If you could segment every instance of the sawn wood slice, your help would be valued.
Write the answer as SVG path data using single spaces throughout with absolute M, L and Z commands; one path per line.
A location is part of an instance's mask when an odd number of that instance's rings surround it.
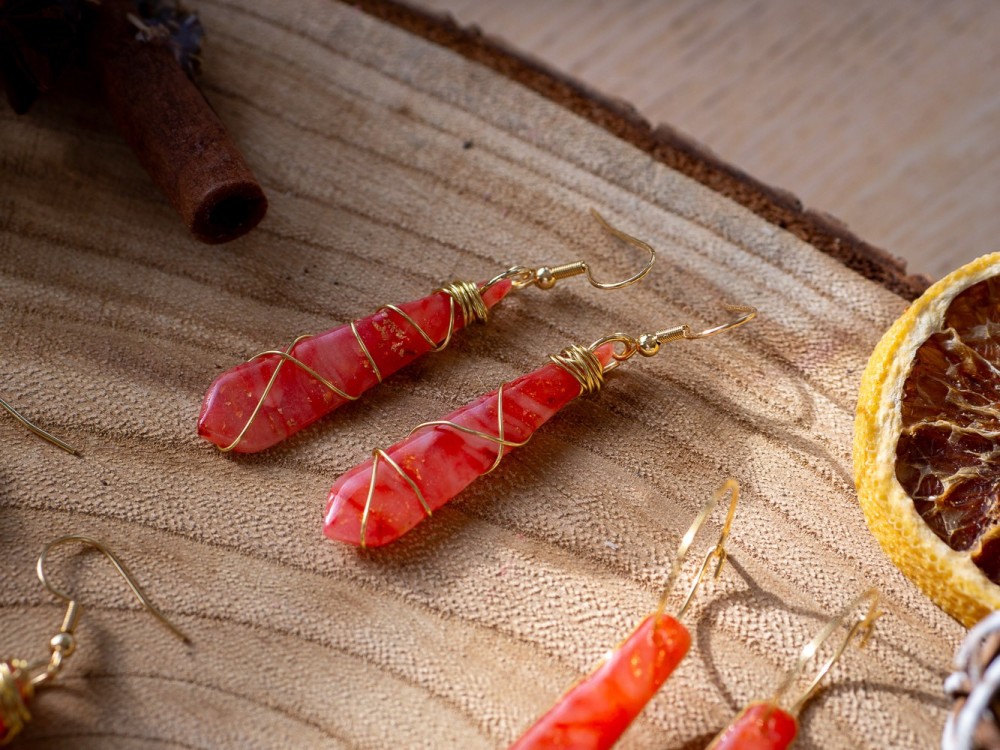
M 842 230 L 795 211 L 794 202 L 689 149 L 628 138 L 603 100 L 570 108 L 550 75 L 552 99 L 516 81 L 515 59 L 479 40 L 503 64 L 485 66 L 445 38 L 460 32 L 442 23 L 436 44 L 397 5 L 389 21 L 330 1 L 254 4 L 204 0 L 197 6 L 208 29 L 203 87 L 271 197 L 270 215 L 256 231 L 234 244 L 210 249 L 192 241 L 85 88 L 43 100 L 28 117 L 0 114 L 0 303 L 2 396 L 82 450 L 82 459 L 63 454 L 0 417 L 0 646 L 5 654 L 42 659 L 63 611 L 34 578 L 33 563 L 43 543 L 67 532 L 96 535 L 122 555 L 159 604 L 194 640 L 187 649 L 144 613 L 97 555 L 56 554 L 52 574 L 85 602 L 78 646 L 58 689 L 39 691 L 23 748 L 501 748 L 512 741 L 654 607 L 679 536 L 714 489 L 731 475 L 745 488 L 730 542 L 731 564 L 685 618 L 694 638 L 690 655 L 624 738 L 622 748 L 700 748 L 747 702 L 768 695 L 799 649 L 830 613 L 870 584 L 886 592 L 888 613 L 864 653 L 851 650 L 803 717 L 801 749 L 926 748 L 936 745 L 945 711 L 940 685 L 963 630 L 922 597 L 885 558 L 865 527 L 848 471 L 854 406 L 860 372 L 879 335 L 904 308 L 905 274 L 879 253 L 856 255 L 877 284 L 816 247 L 864 248 Z M 223 455 L 195 434 L 200 400 L 217 374 L 258 352 L 368 314 L 382 303 L 416 299 L 452 278 L 484 279 L 512 264 L 537 265 L 587 259 L 602 276 L 628 276 L 643 259 L 606 236 L 587 214 L 591 207 L 659 250 L 651 276 L 628 290 L 602 293 L 577 280 L 511 294 L 487 325 L 462 331 L 446 351 L 425 358 L 276 448 L 256 456 Z M 705 327 L 726 319 L 724 302 L 756 305 L 760 318 L 723 338 L 671 344 L 657 357 L 624 365 L 597 395 L 576 400 L 492 473 L 395 545 L 363 553 L 322 536 L 324 501 L 335 479 L 378 447 L 543 363 L 549 353 L 619 330 L 634 334 L 682 323 Z

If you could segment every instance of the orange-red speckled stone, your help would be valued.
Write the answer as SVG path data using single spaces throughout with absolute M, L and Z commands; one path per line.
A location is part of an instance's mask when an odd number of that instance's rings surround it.
M 417 487 L 432 511 L 444 505 L 493 465 L 499 450 L 509 452 L 513 447 L 502 448 L 495 442 L 442 425 L 424 427 L 387 449 L 387 453 Z M 503 389 L 504 439 L 516 443 L 524 442 L 544 423 L 581 392 L 580 383 L 561 366 L 548 364 L 505 385 Z M 365 533 L 364 546 L 379 546 L 393 542 L 428 516 L 410 484 L 387 462 L 380 460 Z M 326 535 L 336 540 L 360 546 L 362 521 L 373 470 L 373 460 L 369 459 L 341 476 L 329 493 L 324 526 Z M 498 398 L 496 390 L 442 418 L 458 425 L 494 436 L 498 434 Z M 607 345 L 596 353 L 604 364 L 611 358 L 611 346 Z
M 233 450 L 242 453 L 258 452 L 278 443 L 333 411 L 347 401 L 293 362 L 286 362 L 256 417 Z M 198 422 L 198 434 L 221 448 L 231 445 L 251 417 L 269 381 L 282 359 L 280 355 L 271 354 L 255 358 L 223 373 L 212 383 L 205 397 Z M 346 393 L 356 396 L 377 384 L 378 378 L 348 323 L 298 343 L 289 353 Z M 373 315 L 355 322 L 358 333 L 384 379 L 430 350 L 432 346 L 399 314 L 390 310 L 382 310 Z M 442 291 L 399 306 L 438 344 L 445 339 L 449 323 L 451 298 Z M 484 303 L 491 308 L 510 291 L 511 282 L 505 279 L 483 292 Z M 462 313 L 456 309 L 454 331 L 465 327 Z
M 690 647 L 690 634 L 682 624 L 669 615 L 651 615 L 644 620 L 627 639 L 606 657 L 593 672 L 574 686 L 512 746 L 511 750 L 550 750 L 558 748 L 568 750 L 603 750 L 612 746 L 664 683 L 684 657 Z
M 736 717 L 726 730 L 713 741 L 708 750 L 784 750 L 791 745 L 797 734 L 797 722 L 794 716 L 773 704 L 765 702 L 757 702 L 749 705 Z
M 13 689 L 17 690 L 20 700 L 15 696 L 9 705 L 0 705 L 0 746 L 12 739 L 20 730 L 24 722 L 30 718 L 27 712 L 27 707 L 33 695 L 33 688 L 29 677 L 26 672 L 19 672 L 17 664 L 10 661 L 5 662 L 12 680 Z M 11 711 L 8 717 L 12 723 L 4 722 L 5 711 Z

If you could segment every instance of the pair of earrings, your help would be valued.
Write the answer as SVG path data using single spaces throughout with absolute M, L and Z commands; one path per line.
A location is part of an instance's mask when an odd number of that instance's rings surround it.
M 151 602 L 125 564 L 101 542 L 85 536 L 72 535 L 59 538 L 45 545 L 37 561 L 36 570 L 40 582 L 52 594 L 67 604 L 67 609 L 59 630 L 49 641 L 49 659 L 33 661 L 11 658 L 0 662 L 0 745 L 6 745 L 19 733 L 31 718 L 29 705 L 37 688 L 48 685 L 56 679 L 63 669 L 65 661 L 76 652 L 75 632 L 81 615 L 81 605 L 78 600 L 54 587 L 48 579 L 45 569 L 46 558 L 53 548 L 69 543 L 80 543 L 97 550 L 106 556 L 143 606 L 174 635 L 185 643 L 190 645 L 190 639 L 172 623 Z
M 374 315 L 314 336 L 300 336 L 285 349 L 266 351 L 217 377 L 205 397 L 198 423 L 199 434 L 224 451 L 256 452 L 272 446 L 350 401 L 423 354 L 445 348 L 455 332 L 475 321 L 486 322 L 491 308 L 511 291 L 533 286 L 548 290 L 561 279 L 585 274 L 590 284 L 598 289 L 620 289 L 636 283 L 650 271 L 656 252 L 646 243 L 609 225 L 596 211 L 590 213 L 610 235 L 649 254 L 646 265 L 637 273 L 619 282 L 598 282 L 585 261 L 533 270 L 516 265 L 485 283 L 454 282 L 415 302 L 381 307 Z M 623 333 L 608 334 L 587 346 L 573 345 L 548 358 L 551 362 L 483 396 L 443 418 L 418 425 L 404 439 L 388 448 L 375 448 L 370 459 L 342 475 L 329 494 L 323 526 L 328 537 L 361 547 L 380 546 L 396 540 L 454 497 L 478 477 L 493 471 L 508 452 L 525 444 L 541 425 L 577 396 L 599 390 L 606 374 L 637 354 L 651 358 L 666 344 L 683 339 L 702 339 L 737 327 L 757 316 L 750 306 L 727 306 L 734 319 L 697 333 L 686 324 L 635 336 Z
M 726 545 L 739 497 L 739 487 L 735 480 L 728 480 L 702 509 L 682 539 L 657 608 L 639 624 L 627 638 L 613 649 L 590 674 L 579 681 L 512 746 L 510 750 L 537 750 L 572 747 L 578 750 L 603 750 L 612 747 L 685 657 L 692 638 L 681 621 L 711 565 L 715 564 L 714 577 L 718 577 L 727 558 Z M 873 589 L 862 593 L 840 612 L 804 648 L 799 659 L 771 698 L 749 704 L 711 744 L 707 750 L 786 750 L 794 740 L 798 729 L 796 716 L 855 636 L 861 636 L 863 646 L 873 630 L 877 612 L 878 593 Z M 665 610 L 693 541 L 720 500 L 728 494 L 730 499 L 727 514 L 717 543 L 703 559 L 685 599 L 674 615 Z M 804 670 L 823 644 L 849 622 L 851 617 L 865 601 L 869 605 L 863 618 L 854 621 L 831 656 L 823 663 L 798 697 L 789 702 L 788 695 L 803 678 Z

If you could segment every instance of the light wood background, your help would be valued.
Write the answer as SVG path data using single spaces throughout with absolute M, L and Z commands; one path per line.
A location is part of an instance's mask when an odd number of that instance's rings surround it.
M 28 119 L 0 114 L 0 321 L 4 397 L 84 451 L 81 459 L 62 454 L 0 418 L 0 637 L 7 653 L 39 658 L 63 611 L 38 585 L 31 566 L 43 543 L 63 533 L 87 533 L 105 540 L 131 565 L 155 599 L 194 639 L 188 650 L 143 613 L 96 555 L 56 555 L 51 571 L 88 605 L 61 688 L 41 693 L 23 748 L 504 747 L 654 606 L 679 537 L 710 492 L 729 475 L 746 490 L 731 540 L 731 567 L 701 592 L 690 618 L 693 652 L 621 743 L 621 748 L 700 748 L 746 701 L 769 694 L 802 645 L 833 610 L 869 584 L 883 588 L 889 613 L 865 653 L 850 651 L 804 716 L 801 749 L 930 748 L 937 742 L 946 707 L 939 688 L 963 630 L 930 604 L 891 566 L 867 531 L 849 477 L 855 389 L 868 352 L 906 303 L 811 247 L 557 105 L 468 60 L 346 6 L 315 0 L 250 8 L 245 3 L 205 0 L 198 5 L 213 33 L 205 61 L 207 93 L 263 180 L 273 205 L 260 229 L 231 246 L 205 247 L 190 239 L 96 105 L 65 97 L 44 101 Z M 659 265 L 639 287 L 612 294 L 569 282 L 546 294 L 532 289 L 504 302 L 488 328 L 475 329 L 277 450 L 248 459 L 221 455 L 194 435 L 200 397 L 217 372 L 262 349 L 427 292 L 444 279 L 485 277 L 510 264 L 591 259 L 603 274 L 629 274 L 633 263 L 586 216 L 590 205 L 660 249 Z M 619 329 L 635 333 L 682 322 L 711 326 L 727 300 L 757 305 L 761 319 L 728 337 L 673 345 L 656 359 L 628 363 L 597 396 L 574 403 L 499 469 L 396 546 L 366 554 L 324 540 L 320 527 L 326 492 L 337 476 L 379 446 L 545 360 L 546 353 Z
M 808 205 L 829 211 L 867 240 L 907 260 L 912 271 L 938 277 L 974 257 L 998 249 L 1000 218 L 995 197 L 1000 190 L 1000 78 L 996 73 L 1000 51 L 1000 5 L 989 0 L 914 3 L 909 0 L 826 2 L 791 0 L 742 1 L 661 0 L 507 0 L 420 0 L 419 5 L 452 14 L 608 94 L 628 101 L 653 123 L 665 122 L 684 131 L 757 178 L 792 191 Z

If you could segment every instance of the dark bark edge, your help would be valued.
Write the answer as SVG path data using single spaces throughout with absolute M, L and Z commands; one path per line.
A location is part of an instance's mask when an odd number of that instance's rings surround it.
M 789 192 L 769 186 L 721 160 L 703 146 L 666 125 L 653 127 L 630 104 L 604 96 L 567 76 L 521 54 L 499 40 L 486 36 L 476 27 L 460 27 L 451 16 L 427 12 L 394 0 L 341 0 L 369 14 L 458 53 L 514 80 L 600 126 L 631 144 L 645 151 L 659 161 L 744 206 L 767 221 L 788 231 L 864 276 L 911 301 L 919 296 L 931 282 L 926 276 L 906 274 L 905 262 L 855 236 L 842 222 L 825 213 L 804 208 L 800 200 Z

